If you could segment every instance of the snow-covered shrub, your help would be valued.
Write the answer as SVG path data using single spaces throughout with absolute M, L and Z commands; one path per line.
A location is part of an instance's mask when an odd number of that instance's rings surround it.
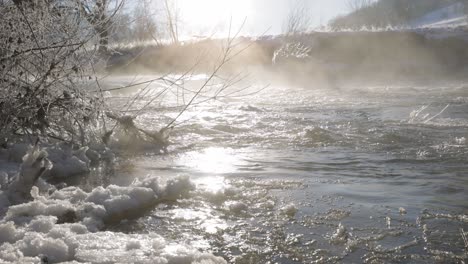
M 295 42 L 297 43 L 286 43 L 276 50 L 273 55 L 272 62 L 274 64 L 278 64 L 285 61 L 292 60 L 299 60 L 306 59 L 310 57 L 309 53 L 310 53 L 311 48 L 299 42 Z
M 0 137 L 11 139 L 12 135 L 19 136 L 41 136 L 83 144 L 91 139 L 90 128 L 98 126 L 96 121 L 101 112 L 102 102 L 100 94 L 96 92 L 95 84 L 90 81 L 94 79 L 91 69 L 96 60 L 91 42 L 95 38 L 95 34 L 86 21 L 81 18 L 79 12 L 72 12 L 78 8 L 70 8 L 71 1 L 14 1 L 25 3 L 22 5 L 7 1 L 0 5 L 0 54 Z

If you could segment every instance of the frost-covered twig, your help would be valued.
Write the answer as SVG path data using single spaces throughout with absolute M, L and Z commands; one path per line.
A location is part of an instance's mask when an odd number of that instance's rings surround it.
M 467 234 L 464 230 L 463 227 L 461 230 L 460 228 L 461 235 L 463 239 L 465 246 L 465 250 L 468 250 L 468 241 Z
M 425 105 L 418 109 L 411 112 L 410 115 L 409 122 L 412 123 L 416 121 L 420 121 L 426 124 L 427 123 L 438 117 L 444 113 L 450 106 L 450 104 L 446 105 L 440 112 L 436 114 L 431 116 L 429 113 L 422 115 L 431 105 L 430 103 L 429 105 Z
M 425 120 L 424 123 L 427 123 L 434 119 L 442 114 L 449 108 L 450 104 L 447 105 L 447 106 L 443 108 L 440 112 L 433 116 Z
M 223 66 L 231 60 L 241 52 L 243 52 L 247 47 L 240 50 L 235 53 L 232 53 L 235 45 L 234 41 L 240 33 L 244 25 L 246 20 L 242 24 L 236 33 L 231 38 L 232 20 L 229 26 L 229 32 L 226 45 L 223 52 L 220 62 L 216 65 L 211 73 L 192 97 L 175 118 L 166 125 L 165 128 L 166 129 L 170 128 L 194 102 L 195 100 L 216 76 Z M 225 86 L 216 93 L 217 94 L 226 89 L 230 85 Z
M 102 115 L 104 106 L 102 96 L 97 96 L 88 89 L 89 81 L 96 73 L 89 70 L 96 62 L 96 51 L 90 49 L 97 33 L 90 24 L 81 18 L 76 8 L 77 1 L 52 1 L 38 0 L 1 4 L 0 9 L 0 15 L 4 23 L 0 23 L 0 120 L 1 134 L 7 135 L 11 141 L 20 140 L 25 136 L 32 138 L 40 136 L 50 140 L 57 140 L 70 142 L 82 145 L 94 140 L 95 134 L 100 124 L 96 121 Z
M 130 134 L 142 139 L 143 138 L 149 139 L 158 145 L 164 150 L 168 146 L 169 142 L 169 134 L 172 128 L 163 128 L 158 131 L 150 131 L 139 127 L 135 124 L 134 119 L 136 117 L 127 115 L 118 116 L 109 112 L 105 114 L 112 120 L 116 121 L 116 125 L 114 128 L 118 126 L 122 127 L 126 134 Z M 106 133 L 106 138 L 103 138 L 103 141 L 107 144 L 111 135 L 113 134 L 113 130 Z

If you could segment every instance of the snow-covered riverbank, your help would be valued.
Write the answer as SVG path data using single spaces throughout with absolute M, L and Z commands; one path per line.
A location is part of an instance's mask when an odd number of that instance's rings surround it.
M 164 181 L 156 177 L 137 182 L 125 187 L 113 185 L 105 187 L 100 186 L 87 193 L 78 187 L 72 186 L 59 189 L 41 179 L 32 179 L 49 172 L 54 177 L 86 172 L 90 162 L 77 152 L 60 161 L 55 159 L 54 164 L 47 159 L 48 154 L 46 150 L 38 146 L 29 148 L 21 164 L 16 162 L 22 145 L 17 145 L 3 151 L 3 158 L 9 157 L 1 161 L 0 222 L 0 258 L 1 262 L 26 263 L 54 263 L 72 261 L 99 263 L 225 263 L 223 259 L 206 253 L 202 253 L 186 245 L 173 244 L 157 234 L 133 235 L 101 231 L 110 223 L 117 223 L 128 218 L 133 218 L 162 202 L 169 202 L 186 196 L 195 187 L 188 177 L 181 177 Z M 54 170 L 52 166 L 61 166 L 61 171 Z

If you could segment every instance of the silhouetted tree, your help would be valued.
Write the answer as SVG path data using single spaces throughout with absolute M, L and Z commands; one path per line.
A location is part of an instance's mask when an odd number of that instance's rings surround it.
M 160 35 L 159 28 L 152 13 L 152 8 L 150 8 L 150 3 L 146 1 L 140 1 L 136 6 L 133 12 L 134 23 L 132 28 L 133 32 L 133 39 L 140 41 L 154 40 L 157 44 L 161 43 L 160 39 Z
M 285 34 L 296 34 L 307 30 L 310 26 L 311 19 L 310 15 L 310 11 L 307 6 L 305 1 L 301 0 L 297 0 L 291 4 L 289 12 L 285 22 L 283 30 Z
M 95 31 L 99 38 L 99 52 L 103 55 L 108 55 L 108 49 L 110 33 L 110 29 L 112 24 L 112 19 L 115 15 L 121 8 L 124 2 L 122 1 L 114 3 L 114 6 L 111 11 L 110 4 L 108 0 L 95 0 L 93 1 L 79 0 L 77 2 L 81 12 L 89 23 L 92 25 Z

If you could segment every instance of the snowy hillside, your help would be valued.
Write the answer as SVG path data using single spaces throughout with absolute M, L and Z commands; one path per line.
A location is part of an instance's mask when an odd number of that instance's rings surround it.
M 421 17 L 414 20 L 410 21 L 409 26 L 413 28 L 451 28 L 468 25 L 468 20 L 464 11 L 464 3 L 458 2 L 447 6 L 433 11 Z

